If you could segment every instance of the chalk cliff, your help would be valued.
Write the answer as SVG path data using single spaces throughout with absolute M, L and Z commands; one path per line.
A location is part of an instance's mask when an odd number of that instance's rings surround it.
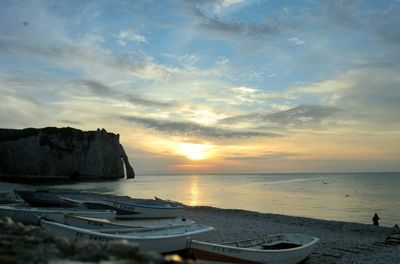
M 123 169 L 125 164 L 127 178 L 134 178 L 134 171 L 122 146 L 119 142 L 119 134 L 108 133 L 105 129 L 94 131 L 83 131 L 69 127 L 65 128 L 46 127 L 38 129 L 32 128 L 20 129 L 0 129 L 0 177 L 19 178 L 33 178 L 37 177 L 50 178 L 70 178 L 74 179 L 85 178 L 107 179 L 114 178 L 123 178 L 125 174 Z

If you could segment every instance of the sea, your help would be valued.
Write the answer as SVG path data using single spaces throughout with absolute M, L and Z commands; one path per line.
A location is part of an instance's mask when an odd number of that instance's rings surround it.
M 95 181 L 45 184 L 39 187 L 48 187 L 89 191 L 120 195 L 125 195 L 138 198 L 152 198 L 156 197 L 177 201 L 193 206 L 210 206 L 231 209 L 241 209 L 268 213 L 315 218 L 320 219 L 371 224 L 374 213 L 378 214 L 380 218 L 380 225 L 390 227 L 400 224 L 400 173 L 392 173 L 382 172 L 380 173 L 303 173 L 227 174 L 199 175 L 195 174 L 179 175 L 136 175 L 135 179 L 124 179 L 109 181 Z M 13 184 L 17 189 L 28 185 Z M 0 186 L 8 184 L 0 181 Z

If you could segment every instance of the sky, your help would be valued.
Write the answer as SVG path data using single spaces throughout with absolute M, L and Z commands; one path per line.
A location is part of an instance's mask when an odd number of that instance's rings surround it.
M 109 132 L 117 133 L 137 174 L 156 173 L 166 174 L 175 173 L 226 173 L 400 171 L 400 0 L 365 1 L 341 0 L 336 1 L 298 0 L 288 1 L 256 0 L 90 1 L 14 1 L 2 0 L 0 6 L 0 128 L 48 127 L 72 127 L 84 130 L 104 128 Z

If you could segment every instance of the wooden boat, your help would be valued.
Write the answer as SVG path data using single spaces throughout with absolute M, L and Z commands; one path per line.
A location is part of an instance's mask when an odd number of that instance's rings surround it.
M 94 200 L 80 199 L 76 199 L 65 197 L 59 197 L 63 200 L 63 204 L 67 206 L 74 206 L 79 208 L 98 209 L 109 209 L 117 211 L 117 219 L 130 219 L 153 218 L 173 218 L 182 217 L 183 213 L 183 206 L 176 204 L 167 203 L 154 200 L 140 199 L 132 199 L 123 200 L 108 198 L 98 199 Z
M 152 251 L 162 253 L 184 250 L 186 249 L 187 237 L 200 238 L 205 238 L 208 232 L 213 230 L 213 227 L 197 224 L 172 228 L 148 229 L 127 232 L 125 231 L 109 231 L 103 232 L 90 230 L 71 226 L 42 219 L 39 223 L 42 227 L 63 237 L 75 240 L 90 240 L 102 242 L 106 242 L 116 240 L 125 240 L 139 245 L 144 251 Z
M 16 221 L 26 224 L 38 224 L 39 218 L 44 218 L 56 221 L 63 221 L 64 215 L 68 215 L 70 214 L 74 215 L 85 216 L 95 218 L 110 219 L 114 219 L 116 215 L 116 212 L 111 210 L 92 210 L 72 208 L 37 208 L 28 206 L 20 205 L 0 205 L 0 216 L 9 217 Z
M 196 240 L 189 240 L 190 254 L 198 259 L 216 262 L 239 263 L 259 263 L 282 264 L 293 264 L 298 263 L 306 259 L 311 253 L 319 240 L 318 238 L 302 234 L 280 234 L 267 237 L 241 241 L 219 244 L 204 242 Z
M 194 221 L 181 218 L 155 219 L 148 219 L 126 220 L 120 220 L 122 221 L 115 220 L 111 220 L 94 218 L 75 215 L 65 215 L 62 223 L 80 228 L 97 230 L 104 229 L 118 229 L 141 228 L 147 228 L 168 227 L 172 227 L 189 225 L 194 224 Z

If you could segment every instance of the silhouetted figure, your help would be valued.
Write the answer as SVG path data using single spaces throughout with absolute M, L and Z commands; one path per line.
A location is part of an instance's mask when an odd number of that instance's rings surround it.
M 380 220 L 379 216 L 375 213 L 372 219 L 373 223 L 373 225 L 379 226 L 379 220 Z

